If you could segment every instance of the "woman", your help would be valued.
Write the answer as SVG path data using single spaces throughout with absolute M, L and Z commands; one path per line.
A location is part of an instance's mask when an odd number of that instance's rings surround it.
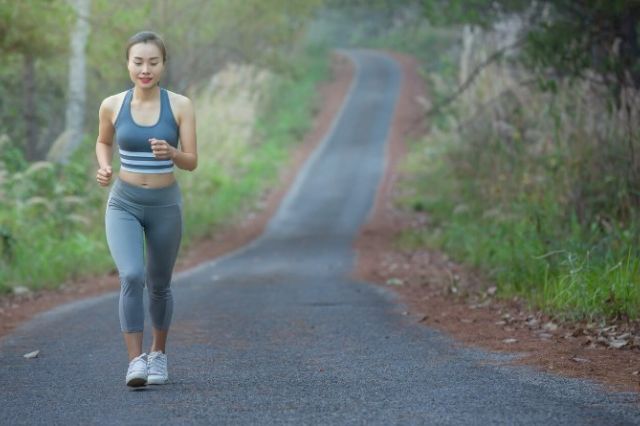
M 96 178 L 100 186 L 109 186 L 113 175 L 111 164 L 114 138 L 117 144 L 121 163 L 120 170 L 108 197 L 105 219 L 107 242 L 120 276 L 121 288 L 119 303 L 119 318 L 129 357 L 126 384 L 131 387 L 168 383 L 168 374 L 165 347 L 173 309 L 173 301 L 170 287 L 171 277 L 182 235 L 182 204 L 181 193 L 173 172 L 174 167 L 192 171 L 197 167 L 197 156 L 194 108 L 187 97 L 167 91 L 158 85 L 166 62 L 166 48 L 161 38 L 153 32 L 140 32 L 129 39 L 126 48 L 127 67 L 133 84 L 131 89 L 104 99 L 99 110 L 99 132 L 96 145 L 96 153 L 99 166 Z M 143 288 L 146 284 L 148 291 L 149 308 L 152 325 L 153 341 L 148 355 L 142 351 L 144 321 Z

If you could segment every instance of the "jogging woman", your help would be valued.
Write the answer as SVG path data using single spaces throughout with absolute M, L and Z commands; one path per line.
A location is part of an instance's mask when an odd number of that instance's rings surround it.
M 119 318 L 129 357 L 126 384 L 131 387 L 167 383 L 169 377 L 167 368 L 166 343 L 173 310 L 173 300 L 170 286 L 173 269 L 179 249 L 182 233 L 182 203 L 181 192 L 173 172 L 175 167 L 192 171 L 197 167 L 197 156 L 194 109 L 189 98 L 160 88 L 159 84 L 166 62 L 166 48 L 161 38 L 153 32 L 140 32 L 129 39 L 126 48 L 127 67 L 133 87 L 127 91 L 105 98 L 99 108 L 99 132 L 96 145 L 96 153 L 99 166 L 96 178 L 100 186 L 107 186 L 112 182 L 113 173 L 111 165 L 114 139 L 118 148 L 121 167 L 108 196 L 105 218 L 107 242 L 120 276 Z M 153 341 L 148 355 L 142 352 L 144 321 L 143 289 L 146 285 L 148 292 L 148 300 L 153 336 Z

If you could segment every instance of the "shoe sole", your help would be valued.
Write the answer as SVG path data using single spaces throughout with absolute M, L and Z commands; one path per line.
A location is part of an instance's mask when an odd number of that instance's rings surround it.
M 147 384 L 152 385 L 162 385 L 168 383 L 168 379 L 157 378 L 153 377 L 150 376 L 147 380 Z
M 126 382 L 127 386 L 132 387 L 141 387 L 146 385 L 147 384 L 147 380 L 145 378 L 141 378 L 140 377 L 136 378 L 133 378 Z

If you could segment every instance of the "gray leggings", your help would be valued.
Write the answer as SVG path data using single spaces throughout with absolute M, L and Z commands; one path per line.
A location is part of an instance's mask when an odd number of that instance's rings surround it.
M 149 308 L 152 324 L 156 329 L 167 330 L 171 322 L 173 307 L 173 299 L 170 286 L 172 273 L 179 248 L 182 234 L 182 199 L 180 189 L 176 181 L 170 186 L 154 189 L 144 188 L 116 179 L 109 194 L 105 218 L 106 235 L 109 248 L 118 270 L 121 284 L 119 304 L 119 315 L 122 332 L 142 332 L 144 327 L 143 286 L 148 286 Z M 146 269 L 145 264 L 145 241 L 146 243 Z

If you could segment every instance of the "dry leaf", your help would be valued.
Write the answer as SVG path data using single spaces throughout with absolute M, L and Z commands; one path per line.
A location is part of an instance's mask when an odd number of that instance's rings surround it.
M 516 343 L 518 340 L 514 338 L 506 338 L 508 339 L 503 339 L 502 342 L 505 343 L 509 344 Z
M 581 358 L 576 356 L 574 356 L 569 359 L 571 360 L 578 363 L 586 363 L 591 361 L 585 358 Z
M 539 322 L 537 319 L 533 318 L 527 320 L 527 325 L 531 328 L 536 328 L 539 326 Z
M 35 350 L 35 351 L 27 353 L 23 355 L 24 358 L 29 359 L 36 358 L 38 355 L 40 351 L 39 350 Z
M 585 334 L 583 329 L 581 328 L 577 328 L 570 334 L 574 337 L 578 337 Z
M 621 348 L 625 346 L 629 343 L 629 341 L 625 339 L 613 339 L 608 342 L 610 348 L 620 349 Z

